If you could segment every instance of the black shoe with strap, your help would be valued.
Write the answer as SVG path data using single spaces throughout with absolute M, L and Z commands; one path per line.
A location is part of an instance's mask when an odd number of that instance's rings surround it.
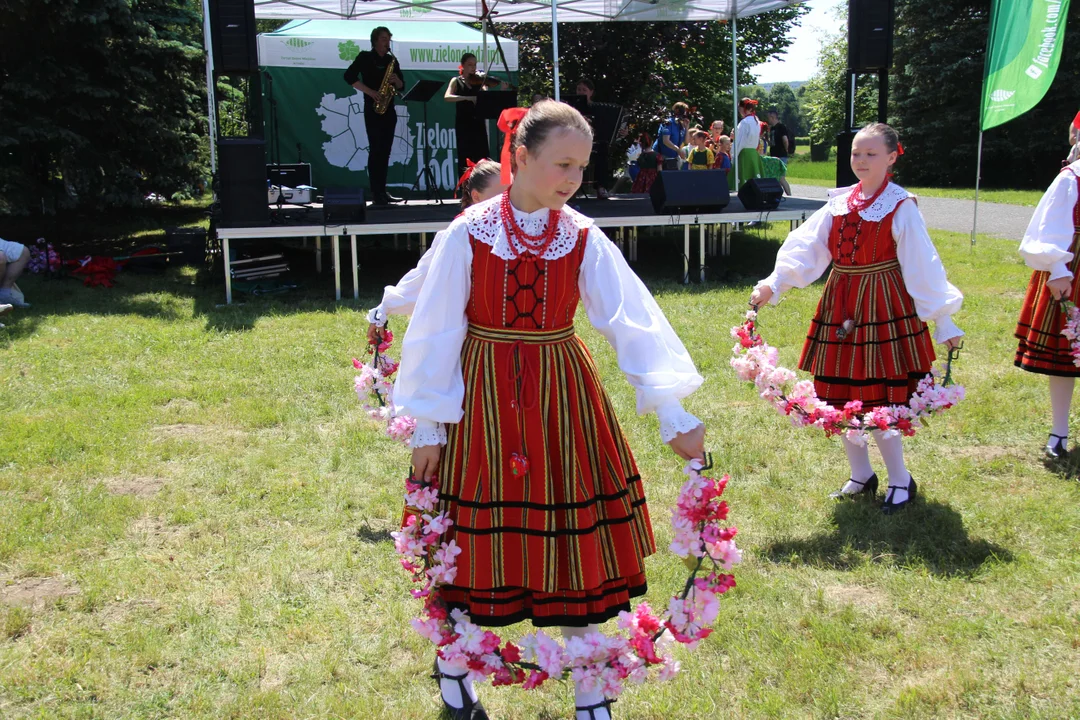
M 437 657 L 436 659 L 431 677 L 439 683 L 440 696 L 442 696 L 441 680 L 452 680 L 458 683 L 463 708 L 456 708 L 452 706 L 443 697 L 443 704 L 446 712 L 452 720 L 489 720 L 485 709 L 479 700 L 473 702 L 466 690 L 464 680 L 469 674 L 453 675 L 445 674 L 439 670 Z
M 884 514 L 890 515 L 900 511 L 915 499 L 917 492 L 917 485 L 913 477 L 909 476 L 909 484 L 905 486 L 888 485 L 888 491 L 906 490 L 908 494 L 908 498 L 898 503 L 892 501 L 894 492 L 888 492 L 884 503 L 881 509 Z
M 1050 433 L 1047 444 L 1044 449 L 1045 455 L 1049 458 L 1055 460 L 1063 460 L 1068 457 L 1067 440 L 1067 436 L 1063 436 Z
M 606 699 L 603 701 L 594 705 L 584 706 L 577 706 L 575 709 L 576 713 L 581 712 L 588 712 L 589 716 L 589 720 L 598 720 L 595 714 L 595 710 L 603 709 L 606 711 L 609 718 L 613 717 L 610 708 L 615 701 L 610 699 Z
M 846 493 L 841 489 L 830 493 L 829 497 L 838 500 L 843 499 L 860 497 L 873 500 L 876 496 L 879 481 L 876 474 L 872 474 L 866 481 L 857 481 L 850 477 L 848 481 L 861 487 L 859 490 L 853 493 Z

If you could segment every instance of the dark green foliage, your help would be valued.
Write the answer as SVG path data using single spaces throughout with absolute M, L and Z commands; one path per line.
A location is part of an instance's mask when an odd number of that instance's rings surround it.
M 890 111 L 907 151 L 902 162 L 905 181 L 913 184 L 971 187 L 975 182 L 979 113 L 991 0 L 908 0 L 898 3 Z M 1080 72 L 1080 3 L 1073 2 L 1069 10 L 1064 47 L 1058 73 L 1047 95 L 1030 113 L 985 133 L 982 168 L 983 184 L 988 187 L 1043 188 L 1051 182 L 1068 150 L 1066 128 L 1078 109 L 1076 90 Z
M 151 192 L 168 197 L 185 196 L 200 177 L 206 161 L 205 92 L 199 4 L 191 0 L 9 0 L 0 6 L 0 215 L 133 206 Z

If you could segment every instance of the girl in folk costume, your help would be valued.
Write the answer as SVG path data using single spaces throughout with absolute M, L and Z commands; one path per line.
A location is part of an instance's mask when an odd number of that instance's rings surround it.
M 840 410 L 848 401 L 860 401 L 863 408 L 908 403 L 919 382 L 930 370 L 936 355 L 926 321 L 936 321 L 934 339 L 952 348 L 958 346 L 963 334 L 950 318 L 961 307 L 963 296 L 948 280 L 913 196 L 890 181 L 888 172 L 901 151 L 895 130 L 879 122 L 863 128 L 852 141 L 851 168 L 860 181 L 856 186 L 831 191 L 829 203 L 789 235 L 778 254 L 774 272 L 755 287 L 750 304 L 777 303 L 781 294 L 791 288 L 809 286 L 832 263 L 833 267 L 809 330 L 798 367 L 813 374 L 817 396 Z M 887 515 L 902 508 L 916 496 L 917 486 L 905 466 L 900 435 L 873 431 L 888 472 L 888 485 L 882 509 Z M 870 464 L 868 448 L 841 436 L 851 469 L 850 480 L 831 497 L 861 496 L 876 499 L 878 480 Z
M 1053 459 L 1066 457 L 1069 416 L 1075 380 L 1080 373 L 1070 353 L 1070 342 L 1062 333 L 1067 317 L 1056 301 L 1063 299 L 1080 302 L 1080 284 L 1077 280 L 1077 243 L 1080 236 L 1075 230 L 1080 227 L 1080 211 L 1078 185 L 1080 181 L 1080 162 L 1074 162 L 1061 171 L 1040 200 L 1018 250 L 1035 273 L 1031 277 L 1015 334 L 1019 341 L 1015 364 L 1025 370 L 1049 376 L 1052 423 L 1045 451 Z
M 653 149 L 652 140 L 647 132 L 642 132 L 639 141 L 642 151 L 637 160 L 639 170 L 631 189 L 631 193 L 649 193 L 658 173 L 662 160 L 659 154 Z
M 367 333 L 369 343 L 376 344 L 381 341 L 381 328 L 385 326 L 389 315 L 408 315 L 412 313 L 421 288 L 426 278 L 437 246 L 445 235 L 443 231 L 436 234 L 431 245 L 421 258 L 417 266 L 402 277 L 397 285 L 385 287 L 382 302 L 368 313 L 369 328 Z M 460 178 L 456 188 L 461 191 L 461 207 L 463 211 L 472 205 L 494 197 L 504 191 L 509 186 L 502 183 L 500 163 L 485 159 L 475 164 L 467 160 L 467 168 Z
M 509 128 L 503 163 L 504 178 L 513 163 L 513 185 L 499 197 L 473 206 L 452 222 L 438 246 L 402 345 L 401 368 L 393 395 L 397 413 L 416 418 L 412 460 L 416 478 L 438 477 L 439 506 L 454 522 L 447 532 L 461 549 L 455 581 L 438 589 L 449 608 L 466 611 L 475 624 L 501 626 L 528 619 L 538 626 L 561 626 L 565 637 L 584 636 L 646 591 L 643 559 L 655 550 L 650 520 L 637 467 L 588 350 L 574 332 L 574 315 L 580 298 L 590 321 L 615 348 L 620 368 L 636 390 L 639 413 L 657 412 L 663 440 L 683 459 L 704 457 L 704 426 L 678 402 L 703 383 L 689 355 L 650 294 L 608 238 L 588 218 L 564 205 L 577 192 L 592 149 L 592 130 L 580 113 L 564 103 L 544 100 L 529 111 L 505 111 L 499 125 Z M 437 672 L 445 704 L 459 717 L 484 717 L 464 664 L 439 658 Z M 610 704 L 599 690 L 575 689 L 578 720 L 609 720 Z
M 758 101 L 750 98 L 745 98 L 739 101 L 738 110 L 740 120 L 735 132 L 733 154 L 733 160 L 736 164 L 738 177 L 733 173 L 729 173 L 729 189 L 738 190 L 747 180 L 761 176 L 761 164 L 760 155 L 757 150 L 760 140 L 760 128 L 756 113 Z

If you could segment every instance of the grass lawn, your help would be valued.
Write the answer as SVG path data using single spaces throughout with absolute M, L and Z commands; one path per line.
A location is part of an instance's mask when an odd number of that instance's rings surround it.
M 796 157 L 789 163 L 787 177 L 791 183 L 826 187 L 835 187 L 836 164 L 834 159 L 824 162 L 810 161 L 807 148 L 807 155 L 797 153 Z M 1043 191 L 1027 190 L 980 189 L 979 196 L 980 202 L 988 202 L 1028 206 L 1035 207 L 1042 196 Z M 909 190 L 919 196 L 974 200 L 975 196 L 974 188 L 929 188 L 904 186 Z
M 434 718 L 440 706 L 430 672 L 433 649 L 407 626 L 417 607 L 388 535 L 400 519 L 407 454 L 364 418 L 352 389 L 351 356 L 361 353 L 365 309 L 376 301 L 379 283 L 399 275 L 416 257 L 388 252 L 365 260 L 361 303 L 329 303 L 325 284 L 310 292 L 221 307 L 222 289 L 183 269 L 160 276 L 123 276 L 111 291 L 28 276 L 22 284 L 33 309 L 4 317 L 0 350 L 0 718 Z M 773 226 L 768 237 L 736 236 L 733 257 L 714 260 L 716 281 L 678 285 L 678 242 L 643 238 L 638 266 L 708 381 L 685 405 L 706 422 L 715 463 L 733 477 L 727 494 L 745 557 L 712 636 L 694 653 L 678 651 L 684 670 L 673 682 L 630 689 L 615 707 L 618 718 L 1059 718 L 1080 716 L 1080 544 L 1080 491 L 1076 467 L 1050 468 L 1039 459 L 1049 416 L 1045 379 L 1013 369 L 1011 333 L 1028 275 L 1011 241 L 984 237 L 973 252 L 965 234 L 934 233 L 951 278 L 968 296 L 958 322 L 969 334 L 957 372 L 969 398 L 905 445 L 921 499 L 897 517 L 884 518 L 874 506 L 832 503 L 826 496 L 848 476 L 839 443 L 790 426 L 731 373 L 729 327 L 741 320 L 752 282 L 769 271 L 782 231 Z M 645 478 L 660 553 L 649 559 L 650 602 L 661 606 L 684 578 L 683 565 L 667 552 L 669 509 L 682 479 L 678 459 L 659 443 L 655 417 L 636 417 L 633 391 L 620 375 L 612 352 L 581 314 L 578 329 L 592 349 Z M 571 688 L 551 682 L 538 691 L 480 688 L 493 719 L 570 718 Z M 821 284 L 762 312 L 762 332 L 793 368 Z

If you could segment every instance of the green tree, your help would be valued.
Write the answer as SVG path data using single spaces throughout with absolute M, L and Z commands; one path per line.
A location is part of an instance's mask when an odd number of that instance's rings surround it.
M 96 208 L 137 205 L 150 191 L 169 196 L 186 193 L 201 174 L 206 157 L 205 97 L 201 21 L 197 3 L 190 0 L 7 0 L 0 9 L 0 213 L 14 214 L 79 207 Z
M 764 111 L 776 110 L 781 121 L 794 135 L 799 136 L 803 135 L 806 128 L 799 102 L 795 93 L 787 83 L 777 83 L 772 86 L 769 95 L 768 103 L 762 106 Z
M 978 121 L 990 8 L 990 0 L 907 0 L 897 6 L 890 113 L 906 150 L 901 166 L 905 182 L 945 186 L 972 186 L 975 179 L 979 130 Z M 1060 162 L 1068 152 L 1066 127 L 1077 111 L 1076 87 L 1080 78 L 1080 3 L 1071 3 L 1061 61 L 1055 81 L 1039 105 L 1024 116 L 984 133 L 982 173 L 985 186 L 1042 188 L 1048 185 L 1060 168 Z

